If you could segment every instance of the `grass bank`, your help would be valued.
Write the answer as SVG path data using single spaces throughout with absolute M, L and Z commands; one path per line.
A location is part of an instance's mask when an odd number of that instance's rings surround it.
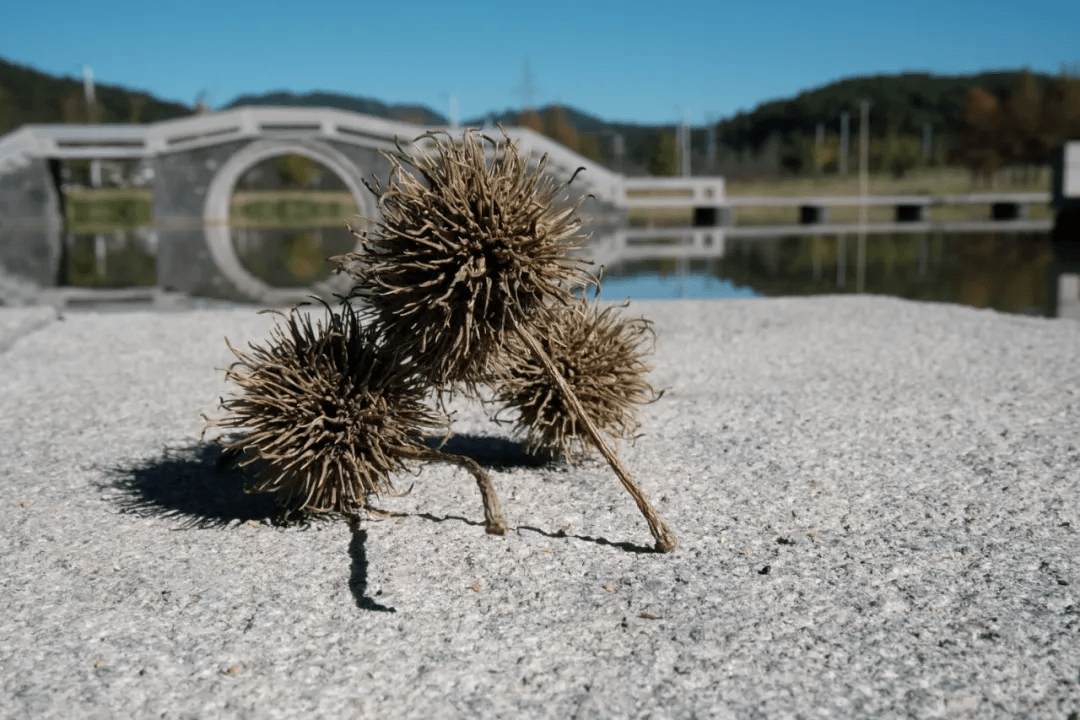
M 230 205 L 230 223 L 244 227 L 294 228 L 340 226 L 358 213 L 357 203 L 349 192 L 291 190 L 271 191 L 243 191 L 234 193 Z M 74 188 L 64 192 L 64 210 L 67 232 L 78 235 L 114 232 L 151 225 L 153 221 L 153 194 L 151 189 L 131 188 Z

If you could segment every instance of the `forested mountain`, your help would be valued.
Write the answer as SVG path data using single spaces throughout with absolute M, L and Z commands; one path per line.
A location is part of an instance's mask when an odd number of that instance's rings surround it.
M 773 101 L 691 132 L 692 171 L 733 177 L 835 171 L 841 161 L 839 129 L 841 114 L 849 114 L 849 168 L 855 168 L 860 99 L 870 100 L 870 167 L 900 174 L 920 164 L 965 164 L 986 175 L 1002 165 L 1044 163 L 1064 137 L 1080 137 L 1080 79 L 1075 71 L 1057 76 L 1019 71 L 1000 71 L 962 76 L 941 76 L 923 73 L 847 78 L 783 99 Z M 0 134 L 26 123 L 87 122 L 149 122 L 189 115 L 195 108 L 160 100 L 147 93 L 107 84 L 97 84 L 95 106 L 87 108 L 81 79 L 53 76 L 0 59 Z M 653 126 L 607 121 L 572 108 L 554 105 L 537 109 L 509 110 L 469 119 L 462 124 L 473 126 L 498 123 L 527 126 L 623 173 L 672 174 L 678 169 L 675 125 Z M 279 91 L 237 97 L 224 108 L 252 105 L 331 107 L 424 125 L 448 123 L 445 117 L 423 105 L 390 105 L 374 99 L 327 92 L 299 94 Z
M 448 123 L 447 119 L 425 106 L 417 105 L 388 105 L 378 100 L 322 91 L 317 91 L 304 94 L 296 94 L 285 91 L 274 91 L 255 95 L 241 95 L 226 105 L 224 109 L 246 106 L 326 107 L 351 111 L 384 118 L 424 125 L 443 125 Z
M 927 122 L 938 133 L 952 134 L 961 124 L 964 99 L 972 87 L 977 85 L 999 97 L 1006 97 L 1017 83 L 1021 72 L 994 72 L 965 76 L 939 76 L 923 73 L 909 73 L 893 76 L 868 76 L 845 79 L 801 93 L 795 97 L 763 103 L 750 112 L 741 113 L 718 123 L 719 140 L 729 146 L 759 148 L 775 133 L 785 136 L 793 134 L 814 135 L 818 123 L 824 123 L 829 132 L 837 133 L 841 114 L 848 111 L 852 119 L 851 129 L 856 130 L 859 114 L 859 101 L 864 98 L 870 100 L 870 124 L 872 137 L 885 137 L 889 131 L 920 136 Z M 1045 75 L 1032 75 L 1040 85 L 1045 85 L 1051 78 Z
M 1000 147 L 996 162 L 1046 163 L 1050 151 L 1063 137 L 1080 134 L 1080 82 L 1074 74 L 1055 76 L 1020 71 L 1001 71 L 962 76 L 939 76 L 923 73 L 849 78 L 801 93 L 793 98 L 764 103 L 752 110 L 718 122 L 715 133 L 720 144 L 744 153 L 761 153 L 772 142 L 783 166 L 790 170 L 808 170 L 817 162 L 825 166 L 836 163 L 841 114 L 849 114 L 851 149 L 856 148 L 861 99 L 869 100 L 869 127 L 872 140 L 871 163 L 899 171 L 921 161 L 923 133 L 930 133 L 934 162 L 971 163 L 979 141 L 973 135 L 978 125 L 994 125 Z M 815 149 L 819 124 L 827 140 Z M 1018 142 L 1027 148 L 1005 148 Z
M 597 117 L 570 107 L 563 107 L 566 117 L 578 132 L 593 133 L 600 133 L 611 130 L 617 123 L 608 122 Z M 497 124 L 512 125 L 518 124 L 522 111 L 518 109 L 507 108 L 501 112 L 494 112 L 464 120 L 462 125 L 472 127 Z M 541 108 L 538 112 L 542 117 L 549 109 L 555 106 L 548 105 Z
M 194 109 L 178 103 L 163 101 L 145 92 L 131 90 L 115 85 L 95 84 L 95 105 L 88 107 L 81 78 L 58 77 L 0 59 L 0 135 L 26 123 L 85 123 L 89 118 L 96 122 L 117 123 L 147 123 L 184 116 L 193 113 Z
M 841 163 L 840 140 L 841 115 L 848 114 L 848 169 L 856 168 L 861 99 L 869 100 L 870 169 L 898 174 L 922 164 L 964 164 L 987 176 L 1003 164 L 1043 164 L 1065 137 L 1080 137 L 1080 81 L 1074 73 L 1055 76 L 1019 71 L 1001 71 L 962 76 L 940 76 L 924 73 L 847 78 L 785 99 L 767 102 L 715 124 L 712 128 L 698 127 L 691 131 L 692 170 L 696 173 L 715 173 L 731 177 L 773 175 L 780 173 L 835 172 Z M 471 120 L 471 125 L 492 122 L 527 125 L 622 172 L 668 174 L 677 171 L 676 127 L 609 123 L 567 107 L 549 106 L 538 110 L 510 111 Z
M 95 102 L 93 107 L 87 107 L 82 78 L 55 76 L 0 59 L 0 135 L 29 123 L 84 123 L 89 120 L 105 123 L 146 123 L 186 116 L 195 112 L 197 108 L 161 100 L 148 93 L 108 84 L 95 83 Z M 282 91 L 241 96 L 226 105 L 225 109 L 247 105 L 263 105 L 315 107 L 330 107 L 419 124 L 445 124 L 448 120 L 428 108 L 417 105 L 388 105 L 377 100 L 325 92 L 315 92 L 299 95 Z

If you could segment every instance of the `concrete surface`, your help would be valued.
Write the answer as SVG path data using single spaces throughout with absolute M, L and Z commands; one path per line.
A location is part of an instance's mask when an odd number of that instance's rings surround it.
M 673 555 L 650 554 L 647 527 L 607 466 L 534 467 L 478 407 L 459 403 L 458 447 L 490 463 L 512 530 L 505 538 L 484 535 L 479 497 L 471 478 L 455 467 L 431 466 L 397 483 L 412 494 L 378 501 L 400 517 L 366 523 L 354 536 L 341 521 L 281 529 L 267 523 L 268 498 L 242 495 L 237 475 L 214 469 L 218 451 L 198 434 L 226 387 L 220 367 L 230 361 L 223 335 L 238 344 L 265 337 L 272 319 L 248 309 L 181 312 L 43 315 L 40 308 L 0 312 L 0 717 L 273 718 L 283 717 L 796 718 L 836 717 L 1077 718 L 1080 697 L 1080 323 L 867 296 L 634 303 L 629 310 L 654 319 L 660 331 L 653 382 L 672 389 L 644 412 L 644 436 L 622 455 L 680 540 Z

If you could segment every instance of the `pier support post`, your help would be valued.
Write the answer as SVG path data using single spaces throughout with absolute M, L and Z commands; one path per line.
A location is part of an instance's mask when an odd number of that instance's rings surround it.
M 928 219 L 926 211 L 927 206 L 923 204 L 901 204 L 896 206 L 895 217 L 896 222 L 900 223 L 911 222 L 922 222 Z
M 996 221 L 1003 221 L 1024 219 L 1026 212 L 1026 206 L 1020 203 L 1014 202 L 994 202 L 991 207 L 991 218 Z
M 800 224 L 823 224 L 828 222 L 828 207 L 823 205 L 802 205 L 799 209 L 799 220 Z

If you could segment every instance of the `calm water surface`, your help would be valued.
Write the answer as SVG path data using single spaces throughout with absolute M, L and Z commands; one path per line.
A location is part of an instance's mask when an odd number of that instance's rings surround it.
M 857 292 L 861 275 L 864 292 L 916 299 L 950 302 L 1014 313 L 1045 314 L 1048 300 L 1048 273 L 1053 257 L 1047 233 L 915 233 L 867 235 L 861 269 L 856 237 L 817 236 L 732 239 L 718 235 L 709 247 L 688 251 L 678 234 L 624 249 L 630 258 L 608 251 L 605 237 L 596 237 L 593 242 L 604 263 L 601 297 L 608 299 L 719 299 Z M 59 284 L 77 287 L 152 287 L 170 283 L 162 274 L 178 272 L 173 266 L 199 254 L 197 237 L 185 236 L 185 248 L 170 250 L 170 243 L 177 242 L 167 231 L 144 227 L 104 233 L 66 236 L 58 277 Z M 232 249 L 243 270 L 275 288 L 302 289 L 328 277 L 335 268 L 325 258 L 351 250 L 355 240 L 343 227 L 229 228 Z

